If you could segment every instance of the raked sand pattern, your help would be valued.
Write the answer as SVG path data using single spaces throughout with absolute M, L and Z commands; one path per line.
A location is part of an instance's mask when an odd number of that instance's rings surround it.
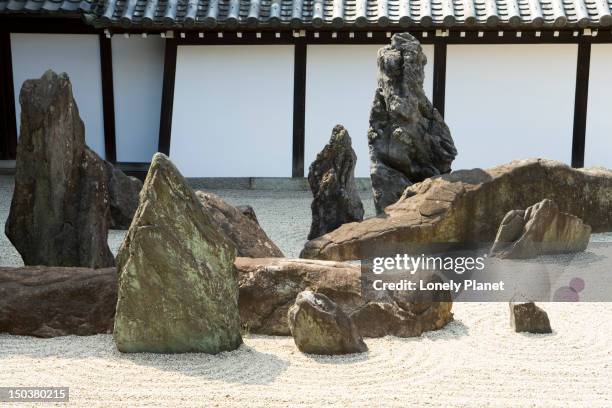
M 199 354 L 167 355 L 139 354 L 124 355 L 115 350 L 111 335 L 41 339 L 0 335 L 0 386 L 69 386 L 72 406 L 103 407 L 111 406 L 290 407 L 336 406 L 341 407 L 416 407 L 421 406 L 462 407 L 512 406 L 521 407 L 612 407 L 612 303 L 563 304 L 551 303 L 541 305 L 548 311 L 554 331 L 551 335 L 516 334 L 509 329 L 507 305 L 499 303 L 454 305 L 456 320 L 441 331 L 428 333 L 419 338 L 402 339 L 391 337 L 366 340 L 370 352 L 351 356 L 327 357 L 304 355 L 297 351 L 290 337 L 246 336 L 244 345 L 237 351 L 214 356 Z

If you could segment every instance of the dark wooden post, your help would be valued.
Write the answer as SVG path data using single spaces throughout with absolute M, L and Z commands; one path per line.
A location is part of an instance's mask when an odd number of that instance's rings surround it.
M 435 43 L 434 46 L 433 77 L 433 98 L 432 104 L 444 118 L 445 108 L 445 94 L 446 72 L 447 48 L 447 43 Z
M 298 38 L 295 44 L 294 71 L 294 89 L 293 112 L 293 138 L 292 161 L 292 177 L 297 178 L 304 177 L 305 128 L 306 90 L 307 49 L 306 41 L 302 38 Z
M 162 94 L 162 100 L 159 135 L 158 146 L 158 151 L 167 155 L 171 154 L 170 153 L 171 134 L 175 81 L 177 53 L 177 41 L 173 38 L 167 38 L 165 42 L 165 49 L 164 70 Z
M 591 44 L 586 42 L 580 42 L 578 45 L 576 82 L 573 129 L 572 154 L 572 167 L 580 168 L 584 166 L 586 131 L 588 98 L 589 76 L 590 66 Z
M 106 160 L 112 163 L 116 163 L 117 158 L 116 145 L 115 110 L 114 103 L 113 64 L 112 63 L 112 43 L 110 38 L 106 38 L 105 34 L 100 34 L 99 39 L 101 75 L 103 111 L 105 150 Z
M 16 159 L 17 133 L 14 86 L 13 78 L 12 57 L 10 35 L 9 31 L 0 31 L 0 85 L 0 117 L 0 159 Z

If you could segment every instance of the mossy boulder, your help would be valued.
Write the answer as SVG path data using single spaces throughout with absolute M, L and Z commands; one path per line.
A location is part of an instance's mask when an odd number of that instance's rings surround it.
M 235 250 L 223 234 L 217 230 L 211 216 L 204 210 L 195 194 L 180 173 L 165 155 L 159 153 L 154 156 L 140 196 L 139 207 L 117 257 L 119 275 L 118 298 L 114 330 L 114 336 L 118 349 L 123 352 L 145 352 L 168 353 L 195 352 L 215 353 L 236 349 L 242 343 L 238 307 L 238 283 L 234 266 Z

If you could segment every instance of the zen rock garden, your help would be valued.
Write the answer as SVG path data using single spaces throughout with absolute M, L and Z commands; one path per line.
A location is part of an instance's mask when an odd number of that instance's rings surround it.
M 520 160 L 492 168 L 450 171 L 457 152 L 449 129 L 423 92 L 425 57 L 417 40 L 407 34 L 397 34 L 378 54 L 379 76 L 370 118 L 369 141 L 373 197 L 378 215 L 364 220 L 364 210 L 355 185 L 354 170 L 357 159 L 347 129 L 339 125 L 333 129 L 330 140 L 309 168 L 308 180 L 313 194 L 311 229 L 300 259 L 288 259 L 260 226 L 252 207 L 234 207 L 209 191 L 194 191 L 166 155 L 155 154 L 144 184 L 106 163 L 85 145 L 84 129 L 67 75 L 48 71 L 39 79 L 26 81 L 20 95 L 22 111 L 14 194 L 5 232 L 21 255 L 26 266 L 21 268 L 0 267 L 0 332 L 43 337 L 113 333 L 118 350 L 125 352 L 183 353 L 190 352 L 216 353 L 238 349 L 244 333 L 292 336 L 299 351 L 324 355 L 367 352 L 366 337 L 417 337 L 427 331 L 441 330 L 453 319 L 451 295 L 445 291 L 434 299 L 415 299 L 400 291 L 388 291 L 373 298 L 362 289 L 360 265 L 348 261 L 366 259 L 369 248 L 402 248 L 407 252 L 431 243 L 465 245 L 491 243 L 490 254 L 503 260 L 586 250 L 591 232 L 612 231 L 612 171 L 577 169 L 545 159 Z M 518 332 L 550 333 L 548 315 L 532 302 L 510 303 L 510 327 Z M 108 228 L 129 229 L 115 260 L 107 243 Z

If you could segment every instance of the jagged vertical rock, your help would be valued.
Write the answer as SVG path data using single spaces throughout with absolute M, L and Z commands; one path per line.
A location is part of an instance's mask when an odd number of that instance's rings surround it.
M 392 37 L 391 44 L 380 49 L 378 53 L 378 83 L 370 116 L 370 124 L 368 136 L 371 164 L 371 177 L 375 204 L 377 213 L 382 213 L 385 207 L 396 202 L 407 186 L 433 176 L 450 172 L 452 163 L 457 153 L 449 129 L 438 112 L 427 98 L 423 90 L 425 56 L 418 41 L 408 33 L 400 33 Z
M 241 343 L 237 272 L 234 267 L 235 249 L 222 232 L 218 230 L 212 216 L 203 208 L 191 187 L 165 155 L 159 153 L 154 156 L 140 196 L 139 206 L 117 258 L 119 275 L 118 298 L 114 329 L 114 336 L 118 349 L 123 352 L 148 352 L 167 353 L 196 352 L 215 353 L 237 349 Z
M 364 215 L 363 205 L 358 194 L 354 178 L 354 170 L 357 158 L 352 146 L 350 137 L 346 129 L 341 125 L 335 125 L 329 142 L 317 156 L 315 160 L 311 165 L 309 170 L 308 179 L 313 196 L 313 201 L 311 205 L 312 215 L 312 222 L 308 239 L 314 239 L 348 222 L 361 221 Z
M 114 266 L 114 259 L 108 247 L 107 238 L 109 219 L 109 196 L 103 161 L 85 146 L 85 129 L 72 93 L 72 89 L 68 76 L 48 71 L 39 79 L 25 81 L 20 93 L 21 113 L 21 128 L 17 151 L 15 187 L 5 231 L 7 236 L 21 255 L 26 265 L 75 266 L 94 268 Z

